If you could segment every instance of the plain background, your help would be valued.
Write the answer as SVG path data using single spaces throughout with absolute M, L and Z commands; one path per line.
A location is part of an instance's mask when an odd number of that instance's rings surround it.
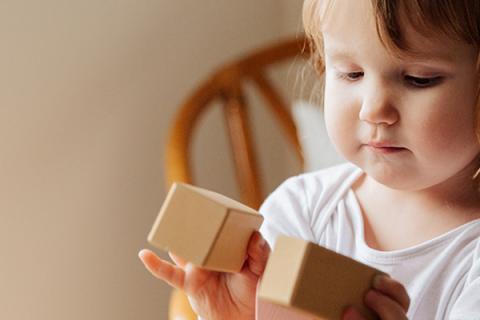
M 3 0 L 0 4 L 0 319 L 18 320 L 103 319 L 166 319 L 169 288 L 149 275 L 137 258 L 137 251 L 146 245 L 146 236 L 164 198 L 163 147 L 169 126 L 177 107 L 198 82 L 217 66 L 242 53 L 301 31 L 301 1 L 287 0 L 202 1 L 186 0 L 95 0 L 75 1 L 53 0 Z M 228 176 L 224 157 L 214 149 L 218 145 L 216 120 L 203 131 L 197 148 L 199 161 L 205 166 L 199 174 L 208 186 L 228 194 L 234 192 L 222 178 Z M 282 170 L 290 165 L 288 159 L 261 160 L 271 170 Z M 261 125 L 267 139 L 275 139 L 277 133 Z M 279 182 L 278 177 L 269 182 L 270 189 Z M 259 115 L 256 121 L 261 123 L 263 115 Z

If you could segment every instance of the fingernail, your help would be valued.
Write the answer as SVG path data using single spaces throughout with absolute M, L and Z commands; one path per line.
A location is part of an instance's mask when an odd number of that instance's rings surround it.
M 267 244 L 266 240 L 262 238 L 259 244 L 262 249 L 266 248 Z
M 382 281 L 384 276 L 380 274 L 379 274 L 375 276 L 373 280 L 373 287 L 378 288 L 380 287 Z
M 138 256 L 139 258 L 143 258 L 143 257 L 147 252 L 147 250 L 145 249 L 143 249 L 138 252 Z

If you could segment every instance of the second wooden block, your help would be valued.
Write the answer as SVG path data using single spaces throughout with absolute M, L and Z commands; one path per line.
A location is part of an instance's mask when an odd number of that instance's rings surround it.
M 295 319 L 301 320 L 340 319 L 345 307 L 353 305 L 363 314 L 366 319 L 377 319 L 376 315 L 364 305 L 363 298 L 366 292 L 371 288 L 374 276 L 382 272 L 352 259 L 307 241 L 288 237 L 280 236 L 277 241 L 268 261 L 258 293 L 257 302 L 257 320 L 276 319 L 280 320 Z

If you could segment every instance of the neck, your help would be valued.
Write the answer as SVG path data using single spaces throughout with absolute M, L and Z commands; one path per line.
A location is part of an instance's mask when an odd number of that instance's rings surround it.
M 399 190 L 388 188 L 366 175 L 360 177 L 352 187 L 359 201 L 364 221 L 365 242 L 371 247 L 380 250 L 395 250 L 410 247 L 436 237 L 464 224 L 480 218 L 480 199 L 477 181 L 471 180 L 478 165 L 470 165 L 455 176 L 440 184 L 419 190 Z
M 438 184 L 419 190 L 399 190 L 393 189 L 381 184 L 369 177 L 365 177 L 365 182 L 368 186 L 366 190 L 370 190 L 386 203 L 396 203 L 401 211 L 419 214 L 433 215 L 438 216 L 439 212 L 455 215 L 463 220 L 471 220 L 480 217 L 480 204 L 479 177 L 473 179 L 480 162 L 477 158 L 466 167 L 454 176 Z

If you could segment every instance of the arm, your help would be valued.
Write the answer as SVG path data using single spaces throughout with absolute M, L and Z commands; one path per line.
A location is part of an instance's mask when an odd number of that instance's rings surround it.
M 305 186 L 302 179 L 297 176 L 288 179 L 281 184 L 265 201 L 259 210 L 264 217 L 264 222 L 259 230 L 272 248 L 278 235 L 286 235 L 315 242 L 315 238 L 311 229 L 310 216 L 307 199 L 305 193 Z

